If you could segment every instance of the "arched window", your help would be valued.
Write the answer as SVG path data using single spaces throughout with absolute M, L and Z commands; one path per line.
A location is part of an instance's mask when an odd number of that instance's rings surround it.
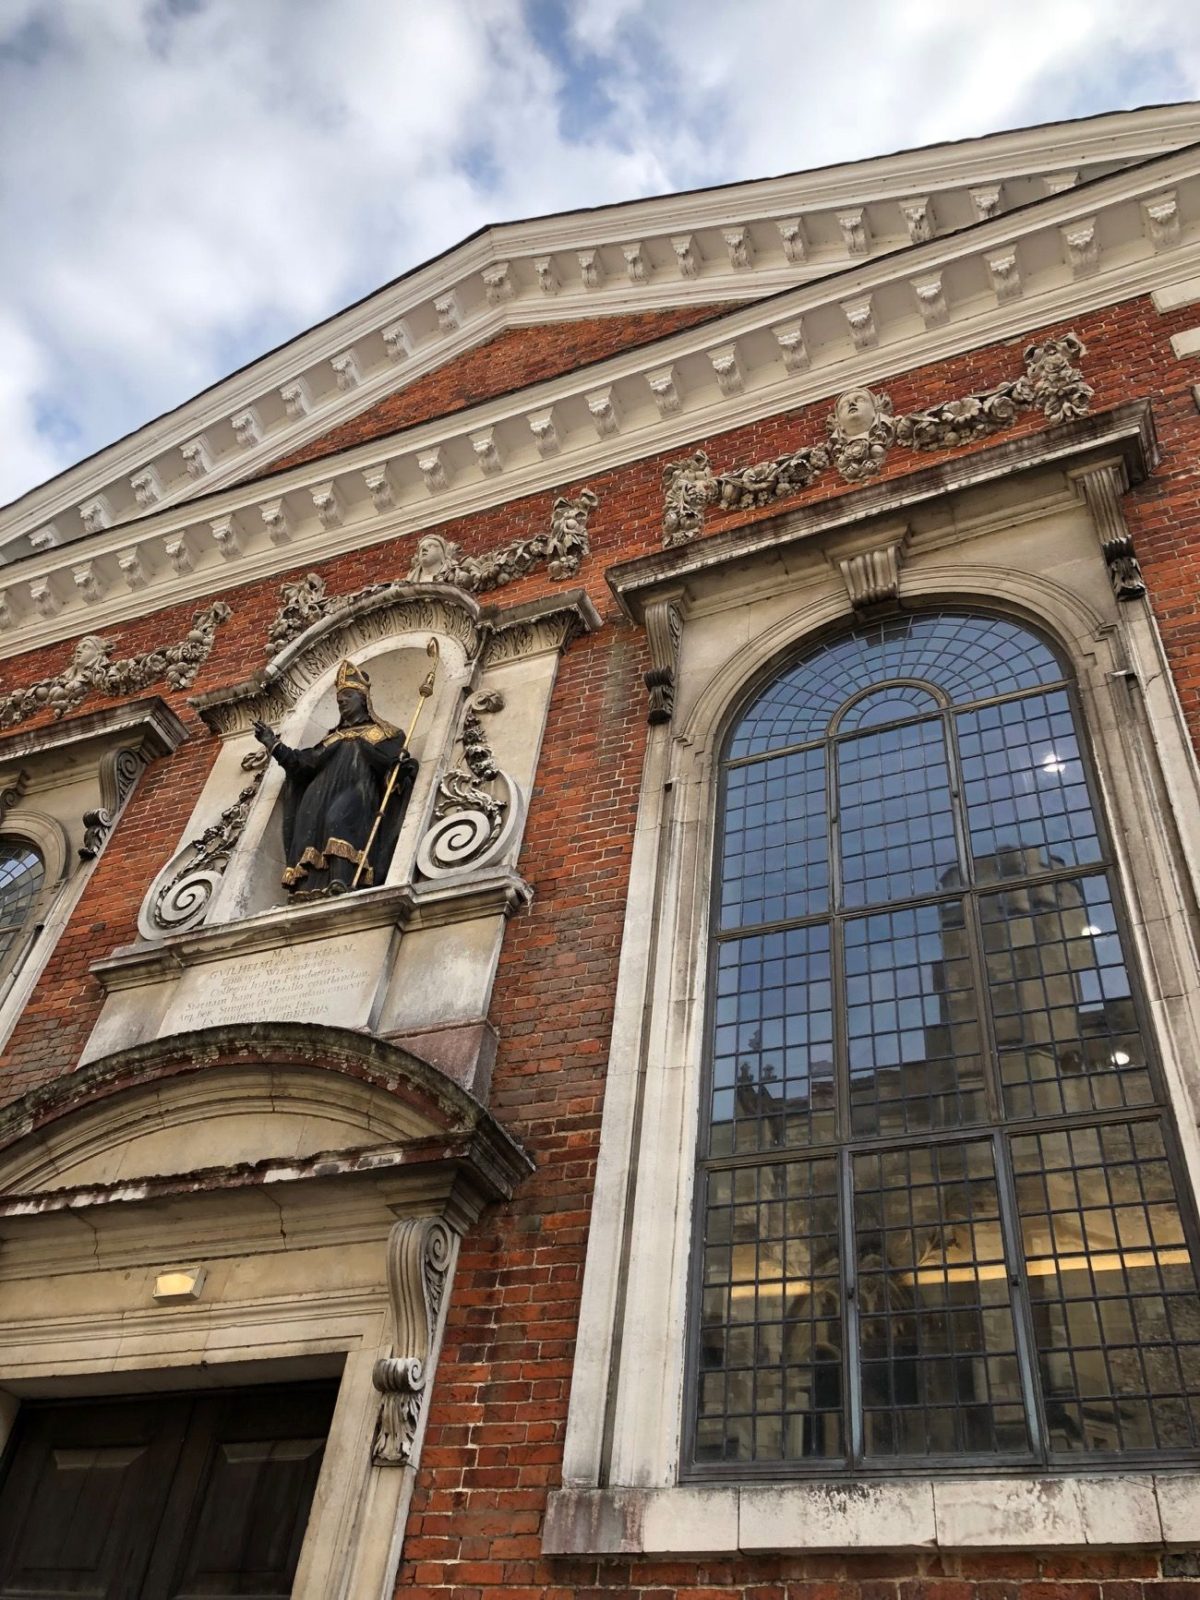
M 806 654 L 754 696 L 725 741 L 714 893 L 706 1102 L 701 1124 L 688 1427 L 691 1475 L 819 1473 L 1027 1463 L 1047 1467 L 1193 1455 L 1200 1446 L 1200 1319 L 1192 1219 L 1179 1204 L 1174 1139 L 1129 956 L 1111 857 L 1068 679 L 1055 653 L 1033 631 L 1000 617 L 936 612 L 866 626 Z
M 37 907 L 45 878 L 45 869 L 42 856 L 32 844 L 23 839 L 7 836 L 0 838 L 0 975 L 6 974 L 21 954 L 23 931 Z

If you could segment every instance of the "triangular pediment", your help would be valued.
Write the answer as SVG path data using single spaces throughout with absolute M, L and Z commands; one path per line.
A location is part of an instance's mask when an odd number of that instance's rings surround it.
M 111 477 L 117 457 L 104 451 L 0 515 L 7 569 L 0 579 L 0 656 L 235 587 L 246 580 L 437 526 L 506 500 L 560 492 L 561 486 L 649 454 L 694 449 L 698 440 L 1081 314 L 1092 308 L 1200 278 L 1200 144 L 1175 145 L 1200 133 L 1200 108 L 1193 105 L 1091 119 L 810 173 L 489 229 L 120 444 L 122 474 L 153 442 L 152 504 L 131 508 L 130 476 Z M 252 394 L 260 437 L 243 449 L 232 437 L 232 402 Z M 224 444 L 197 478 L 184 469 L 190 428 Z M 352 381 L 334 381 L 339 360 L 356 337 Z M 559 261 L 552 293 L 538 279 L 538 262 Z M 600 262 L 591 288 L 577 273 L 587 255 Z M 421 339 L 386 337 L 397 316 Z M 440 285 L 454 301 L 436 327 Z M 297 386 L 301 397 L 289 418 L 282 392 Z M 79 505 L 96 513 L 84 532 Z M 55 505 L 49 533 L 38 519 Z M 699 240 L 698 269 L 686 265 Z
M 16 501 L 0 513 L 0 549 L 9 561 L 72 543 L 260 475 L 379 401 L 402 391 L 508 328 L 761 299 L 935 238 L 947 239 L 982 219 L 1004 215 L 1200 138 L 1200 107 L 1184 104 L 1051 124 L 789 175 L 488 227 Z

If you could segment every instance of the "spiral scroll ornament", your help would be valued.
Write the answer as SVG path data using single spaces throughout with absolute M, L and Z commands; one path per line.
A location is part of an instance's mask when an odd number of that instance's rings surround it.
M 183 847 L 166 866 L 150 888 L 139 921 L 139 929 L 146 938 L 155 939 L 183 932 L 203 922 L 245 825 L 252 804 L 258 792 L 267 764 L 267 753 L 259 749 L 242 758 L 242 769 L 255 774 L 253 781 L 242 789 L 237 797 L 203 833 Z
M 447 771 L 439 783 L 433 823 L 421 841 L 417 855 L 418 870 L 426 877 L 435 878 L 490 863 L 502 858 L 523 819 L 524 801 L 516 782 L 497 766 L 479 716 L 503 710 L 504 698 L 498 691 L 486 691 L 476 695 L 468 705 L 461 736 L 464 766 Z
M 387 1272 L 395 1326 L 395 1353 L 373 1363 L 372 1384 L 382 1397 L 372 1450 L 373 1461 L 382 1466 L 405 1465 L 413 1462 L 421 1413 L 432 1372 L 437 1327 L 453 1252 L 453 1239 L 448 1225 L 441 1218 L 406 1218 L 395 1224 L 388 1240 Z
M 496 794 L 474 784 L 460 772 L 449 772 L 440 784 L 434 823 L 425 834 L 418 851 L 418 867 L 424 876 L 435 877 L 459 871 L 473 865 L 483 865 L 501 855 L 511 839 L 522 809 L 521 796 L 513 780 L 504 772 L 498 770 L 493 781 L 500 792 Z

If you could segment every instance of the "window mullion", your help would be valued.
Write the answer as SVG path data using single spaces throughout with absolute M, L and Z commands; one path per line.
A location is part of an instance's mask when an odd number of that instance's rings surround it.
M 1048 1431 L 1045 1417 L 1037 1351 L 1028 1286 L 1015 1185 L 1011 1165 L 1008 1136 L 999 1128 L 993 1136 L 998 1198 L 1008 1275 L 1010 1307 L 1013 1321 L 1020 1381 L 1030 1435 L 1031 1448 L 1036 1460 L 1044 1466 L 1048 1456 Z
M 863 1466 L 865 1452 L 860 1353 L 860 1328 L 856 1241 L 854 1223 L 854 1203 L 851 1150 L 844 1148 L 839 1156 L 839 1170 L 843 1311 L 843 1371 L 847 1459 L 853 1469 Z

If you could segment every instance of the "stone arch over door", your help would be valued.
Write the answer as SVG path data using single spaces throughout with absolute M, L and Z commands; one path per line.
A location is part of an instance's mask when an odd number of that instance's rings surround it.
M 282 1384 L 313 1377 L 339 1377 L 336 1405 L 293 1591 L 311 1600 L 336 1593 L 390 1596 L 420 1450 L 460 1237 L 487 1205 L 504 1199 L 532 1166 L 525 1154 L 473 1096 L 403 1048 L 352 1030 L 284 1022 L 208 1028 L 149 1042 L 95 1060 L 0 1111 L 0 1413 L 11 1426 L 24 1397 L 75 1397 Z

